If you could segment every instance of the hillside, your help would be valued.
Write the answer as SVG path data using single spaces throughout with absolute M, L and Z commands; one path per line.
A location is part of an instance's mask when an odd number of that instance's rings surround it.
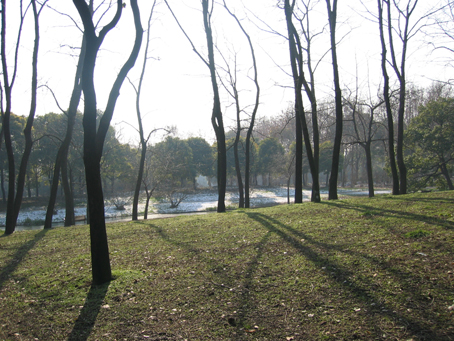
M 398 196 L 382 196 L 371 199 L 359 198 L 234 211 L 228 213 L 110 224 L 108 228 L 112 268 L 116 279 L 103 286 L 91 288 L 89 233 L 87 226 L 18 232 L 0 238 L 0 340 L 325 340 L 454 340 L 454 192 L 436 192 Z

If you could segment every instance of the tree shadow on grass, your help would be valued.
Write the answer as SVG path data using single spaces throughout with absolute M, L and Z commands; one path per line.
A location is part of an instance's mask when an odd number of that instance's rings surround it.
M 385 217 L 390 217 L 403 219 L 411 221 L 420 221 L 425 222 L 429 224 L 438 226 L 446 229 L 453 230 L 454 228 L 454 222 L 441 218 L 434 216 L 427 215 L 408 212 L 405 212 L 401 210 L 385 209 L 367 205 L 350 204 L 350 203 L 343 201 L 339 201 L 335 202 L 331 201 L 323 201 L 322 204 L 323 204 L 344 209 L 354 210 L 362 214 L 366 214 L 369 212 L 374 212 L 378 215 Z
M 92 285 L 88 293 L 83 307 L 68 338 L 68 341 L 84 341 L 88 339 L 93 328 L 103 303 L 109 287 L 110 282 L 100 285 Z
M 49 231 L 48 229 L 44 229 L 34 235 L 34 238 L 28 241 L 20 247 L 16 252 L 11 258 L 10 262 L 3 267 L 0 272 L 0 289 L 2 288 L 5 282 L 9 279 L 11 275 L 17 268 L 29 251 L 34 248 L 34 247 L 45 235 Z M 2 235 L 0 238 L 7 238 L 7 235 Z
M 378 302 L 382 301 L 380 295 L 370 290 L 373 286 L 372 281 L 366 278 L 362 279 L 362 283 L 354 282 L 349 279 L 355 274 L 348 267 L 337 261 L 330 258 L 322 252 L 313 249 L 310 245 L 311 243 L 315 247 L 325 249 L 329 255 L 330 249 L 337 249 L 331 245 L 315 241 L 312 238 L 301 231 L 295 229 L 271 217 L 261 213 L 249 212 L 244 212 L 248 217 L 259 223 L 270 232 L 274 233 L 290 244 L 316 266 L 322 268 L 336 269 L 336 272 L 327 273 L 328 277 L 340 287 L 345 292 L 351 295 L 361 302 L 370 305 L 370 302 Z M 421 323 L 408 314 L 396 311 L 389 305 L 383 302 L 382 309 L 371 310 L 369 325 L 374 329 L 374 316 L 382 316 L 395 321 L 399 321 L 410 331 L 416 335 L 423 336 L 423 339 L 432 340 L 442 340 L 444 337 L 425 323 Z M 299 238 L 304 238 L 308 243 L 301 243 Z M 416 293 L 418 289 L 414 287 L 409 289 Z M 400 280 L 403 286 L 403 277 Z
M 264 234 L 260 241 L 254 243 L 252 247 L 255 251 L 248 261 L 244 274 L 240 277 L 232 276 L 229 272 L 221 271 L 215 271 L 220 267 L 219 258 L 215 258 L 206 255 L 206 251 L 199 248 L 196 243 L 180 241 L 174 239 L 161 227 L 152 223 L 147 223 L 143 221 L 138 221 L 137 224 L 145 225 L 151 228 L 166 242 L 184 250 L 197 259 L 197 263 L 203 263 L 206 267 L 206 271 L 214 275 L 216 281 L 224 284 L 217 284 L 212 281 L 208 281 L 217 287 L 225 290 L 230 287 L 241 287 L 241 289 L 234 291 L 238 293 L 236 297 L 237 303 L 234 315 L 226 317 L 223 323 L 227 323 L 237 331 L 231 335 L 232 340 L 244 340 L 244 327 L 246 324 L 249 313 L 255 310 L 254 302 L 251 298 L 254 293 L 250 291 L 254 280 L 254 276 L 260 263 L 272 232 L 271 230 Z M 238 286 L 239 282 L 242 285 Z

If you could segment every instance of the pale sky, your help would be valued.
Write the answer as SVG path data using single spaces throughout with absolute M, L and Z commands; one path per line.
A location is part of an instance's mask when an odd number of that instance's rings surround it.
M 163 2 L 156 7 L 152 28 L 148 64 L 142 93 L 141 106 L 146 132 L 158 127 L 176 125 L 181 137 L 201 136 L 212 142 L 215 137 L 211 126 L 212 92 L 208 69 L 193 51 Z M 341 85 L 354 89 L 357 73 L 362 92 L 367 95 L 368 84 L 374 88 L 381 83 L 380 54 L 377 25 L 366 19 L 367 15 L 359 0 L 339 2 L 338 41 L 344 37 L 338 48 Z M 72 47 L 80 47 L 81 33 L 69 18 L 58 14 L 49 8 L 45 8 L 41 16 L 41 42 L 39 60 L 39 83 L 52 87 L 63 109 L 68 106 L 73 83 L 76 60 L 77 50 Z M 284 38 L 262 31 L 245 19 L 244 25 L 253 40 L 257 58 L 261 96 L 259 116 L 270 116 L 277 115 L 288 107 L 293 98 L 293 91 L 290 87 L 288 45 Z M 113 80 L 129 54 L 134 37 L 131 11 L 128 2 L 119 25 L 109 33 L 99 54 L 95 74 L 99 109 L 104 109 Z M 235 50 L 239 61 L 239 86 L 243 107 L 253 104 L 254 85 L 246 76 L 252 76 L 250 52 L 246 39 L 239 31 L 237 25 L 221 6 L 216 6 L 214 13 L 213 27 L 216 43 L 226 59 L 232 60 Z M 411 39 L 407 71 L 407 78 L 419 86 L 430 85 L 432 79 L 447 80 L 452 78 L 452 69 L 443 66 L 440 55 L 433 53 L 423 41 L 425 37 L 421 35 Z M 13 90 L 13 113 L 28 115 L 30 98 L 31 51 L 33 42 L 32 12 L 27 17 L 20 49 L 20 62 L 16 84 Z M 171 6 L 201 54 L 206 55 L 200 0 L 168 0 Z M 127 79 L 122 88 L 112 122 L 123 135 L 123 141 L 137 142 L 138 138 L 131 126 L 137 126 L 135 107 L 135 94 Z M 243 0 L 251 11 L 246 15 L 259 25 L 265 27 L 254 15 L 282 34 L 286 34 L 284 11 L 275 7 L 276 0 Z M 332 79 L 331 56 L 329 52 L 322 61 L 316 75 L 318 94 L 320 98 L 332 96 Z M 59 111 L 49 91 L 43 88 L 39 91 L 37 115 Z M 61 12 L 68 14 L 80 22 L 76 9 L 70 0 L 50 0 L 49 5 Z M 327 23 L 326 3 L 322 0 L 314 11 L 313 28 L 318 29 Z M 228 96 L 222 91 L 226 130 L 234 125 L 234 109 Z M 13 48 L 16 34 L 13 20 L 8 17 L 8 62 L 12 66 Z M 314 56 L 320 56 L 329 49 L 327 34 L 314 41 Z M 142 26 L 146 29 L 151 0 L 138 0 L 142 13 Z M 129 74 L 130 79 L 137 84 L 142 65 L 143 48 L 135 67 Z M 240 0 L 229 0 L 240 18 L 245 18 L 245 12 Z M 371 11 L 376 11 L 376 0 L 367 0 Z M 9 15 L 13 12 L 14 3 L 8 2 Z M 429 5 L 429 1 L 420 1 L 420 8 Z M 223 64 L 219 54 L 216 58 L 217 63 Z

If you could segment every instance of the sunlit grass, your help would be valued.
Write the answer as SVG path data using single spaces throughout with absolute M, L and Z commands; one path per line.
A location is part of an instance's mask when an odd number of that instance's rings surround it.
M 0 340 L 129 340 L 133 339 L 170 340 L 353 340 L 448 340 L 453 334 L 453 276 L 454 219 L 452 213 L 454 193 L 440 192 L 399 196 L 385 196 L 280 206 L 250 210 L 242 209 L 223 213 L 108 224 L 109 244 L 114 280 L 103 286 L 91 288 L 89 232 L 87 226 L 63 227 L 45 231 L 17 232 L 10 236 L 0 238 Z

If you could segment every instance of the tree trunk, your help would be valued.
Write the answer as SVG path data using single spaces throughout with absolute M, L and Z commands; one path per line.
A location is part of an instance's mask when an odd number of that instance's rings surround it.
M 326 0 L 328 12 L 330 31 L 331 50 L 332 58 L 334 80 L 335 96 L 335 101 L 336 123 L 333 151 L 331 173 L 329 181 L 329 200 L 334 200 L 338 199 L 337 189 L 338 175 L 339 171 L 340 153 L 342 139 L 343 123 L 343 118 L 342 97 L 340 85 L 337 57 L 337 51 L 335 34 L 336 32 L 337 8 L 337 0 L 333 0 L 333 5 L 331 9 L 330 0 Z
M 25 181 L 27 169 L 27 166 L 33 143 L 31 133 L 36 111 L 37 74 L 38 53 L 39 45 L 39 25 L 38 18 L 39 14 L 37 10 L 35 0 L 31 0 L 34 18 L 34 25 L 35 37 L 32 62 L 32 80 L 31 91 L 32 95 L 31 99 L 30 110 L 26 125 L 24 130 L 25 146 L 21 161 L 17 178 L 17 191 L 14 203 L 13 216 L 8 222 L 12 225 L 11 229 L 15 229 L 16 224 L 22 202 L 25 185 Z
M 441 167 L 441 171 L 447 182 L 449 190 L 454 190 L 454 186 L 452 181 L 448 170 L 445 162 L 442 159 Z
M 240 197 L 240 207 L 250 208 L 250 176 L 251 178 L 250 169 L 250 142 L 255 122 L 255 119 L 259 104 L 260 93 L 260 89 L 258 81 L 258 77 L 257 66 L 254 49 L 249 35 L 243 27 L 240 20 L 228 8 L 225 1 L 223 1 L 225 7 L 230 14 L 237 22 L 240 28 L 246 37 L 248 41 L 251 52 L 253 62 L 254 76 L 254 82 L 256 89 L 256 93 L 255 102 L 246 136 L 245 157 L 245 170 L 244 193 L 243 205 L 241 205 L 241 198 L 243 191 L 239 186 L 243 186 L 241 179 L 242 178 L 238 178 Z M 239 117 L 237 119 L 238 124 L 238 128 L 240 131 Z M 239 139 L 239 134 L 237 134 L 237 139 Z M 239 108 L 237 106 L 237 114 L 238 112 Z M 239 175 L 241 176 L 241 172 Z
M 387 115 L 388 131 L 388 147 L 389 159 L 392 176 L 393 187 L 392 188 L 392 195 L 399 195 L 399 179 L 396 162 L 394 146 L 394 126 L 391 105 L 389 90 L 389 77 L 386 66 L 387 62 L 387 56 L 386 42 L 385 42 L 383 26 L 384 26 L 383 19 L 383 5 L 382 0 L 378 0 L 379 28 L 380 34 L 382 53 L 382 57 L 381 64 L 382 72 L 384 79 L 384 86 L 383 91 Z
M 6 196 L 4 182 L 4 170 L 2 165 L 1 169 L 0 180 L 1 184 L 2 196 L 2 200 L 5 204 L 6 200 Z
M 312 108 L 316 107 L 316 103 L 313 89 L 311 90 L 305 78 L 303 68 L 303 51 L 298 33 L 292 22 L 293 10 L 294 2 L 291 6 L 288 0 L 286 0 L 284 5 L 287 27 L 289 38 L 289 48 L 292 73 L 294 80 L 295 102 L 295 113 L 296 135 L 295 141 L 296 145 L 295 170 L 295 203 L 303 203 L 303 185 L 302 181 L 303 173 L 303 137 L 306 148 L 307 156 L 313 180 L 313 188 L 311 200 L 315 202 L 320 202 L 318 178 L 318 163 L 312 152 L 310 137 L 303 106 L 302 87 L 304 84 L 306 92 L 311 99 Z M 316 133 L 314 143 L 318 137 Z M 318 120 L 314 116 L 312 120 Z
M 11 234 L 15 231 L 14 210 L 15 184 L 15 164 L 10 127 L 11 105 L 11 97 L 12 87 L 14 82 L 15 70 L 13 73 L 13 78 L 11 84 L 8 75 L 8 70 L 6 58 L 6 0 L 1 0 L 2 7 L 1 16 L 2 20 L 1 33 L 1 49 L 2 69 L 3 75 L 6 106 L 2 119 L 2 128 L 4 132 L 5 146 L 8 162 L 8 194 L 5 224 L 5 234 L 7 235 Z M 19 33 L 20 35 L 23 22 L 23 18 L 22 17 Z M 17 66 L 17 62 L 14 67 L 16 71 Z M 17 51 L 16 53 L 16 61 L 17 59 Z
M 117 11 L 111 22 L 104 26 L 97 36 L 89 8 L 85 0 L 73 0 L 84 25 L 84 35 L 87 45 L 82 76 L 82 87 L 84 94 L 84 114 L 83 118 L 84 138 L 84 160 L 87 191 L 88 214 L 90 221 L 90 231 L 91 251 L 93 284 L 98 285 L 112 280 L 104 212 L 104 203 L 100 164 L 104 142 L 112 117 L 121 86 L 129 71 L 133 66 L 140 50 L 143 31 L 140 20 L 140 14 L 136 0 L 131 0 L 131 6 L 133 14 L 136 34 L 133 49 L 128 59 L 119 72 L 111 89 L 107 105 L 103 115 L 100 120 L 98 130 L 96 118 L 97 114 L 96 95 L 94 84 L 94 69 L 98 51 L 107 33 L 116 26 L 121 16 L 123 5 L 122 0 L 117 0 Z
M 71 184 L 70 178 L 72 178 L 72 174 L 68 174 L 68 167 L 67 156 L 64 156 L 65 162 L 64 161 L 61 168 L 62 178 L 62 186 L 64 191 L 65 201 L 65 219 L 64 226 L 70 226 L 75 225 L 75 218 L 74 197 L 74 193 Z
M 250 166 L 250 140 L 252 135 L 252 131 L 251 124 L 250 126 L 247 133 L 246 140 L 246 144 L 245 149 L 246 147 L 245 156 L 245 203 L 244 207 L 246 208 L 250 208 L 250 181 L 251 177 Z
M 239 158 L 238 144 L 239 140 L 240 130 L 238 130 L 234 144 L 234 149 L 235 167 L 237 179 L 239 196 L 239 208 L 244 208 L 244 191 L 242 178 L 240 165 Z M 239 125 L 239 116 L 237 119 Z
M 213 104 L 212 117 L 211 119 L 213 128 L 215 132 L 217 144 L 217 166 L 218 198 L 217 213 L 225 212 L 225 199 L 227 175 L 227 166 L 226 151 L 225 134 L 222 114 L 220 101 L 219 90 L 217 83 L 216 72 L 216 66 L 214 58 L 214 46 L 211 27 L 211 13 L 209 10 L 209 0 L 202 0 L 204 26 L 206 35 L 208 52 L 208 65 L 210 72 L 211 81 L 214 95 Z
M 368 185 L 369 197 L 374 197 L 374 193 L 373 172 L 372 163 L 371 146 L 371 142 L 369 141 L 368 140 L 364 146 L 366 157 L 366 165 L 367 171 Z
M 81 81 L 81 77 L 83 66 L 83 62 L 85 55 L 86 46 L 85 39 L 82 40 L 81 50 L 78 61 L 73 88 L 68 111 L 66 113 L 68 119 L 66 133 L 65 137 L 61 144 L 57 153 L 53 175 L 54 180 L 60 178 L 60 170 L 67 169 L 67 158 L 73 132 L 77 110 L 80 100 L 82 88 Z M 75 224 L 73 191 L 72 192 L 68 183 L 67 172 L 64 172 L 67 174 L 62 174 L 62 184 L 65 195 L 65 205 L 66 209 L 65 226 L 70 226 Z M 51 228 L 52 224 L 52 215 L 54 210 L 58 188 L 58 180 L 52 183 L 45 221 L 44 228 Z M 93 13 L 93 4 L 91 0 L 89 7 L 91 13 Z
M 142 141 L 141 144 L 141 156 L 139 164 L 139 170 L 137 178 L 137 180 L 134 193 L 133 203 L 132 220 L 138 220 L 138 209 L 140 190 L 142 182 L 144 170 L 146 154 L 147 150 L 147 146 L 145 141 Z M 143 136 L 140 138 L 143 140 Z

